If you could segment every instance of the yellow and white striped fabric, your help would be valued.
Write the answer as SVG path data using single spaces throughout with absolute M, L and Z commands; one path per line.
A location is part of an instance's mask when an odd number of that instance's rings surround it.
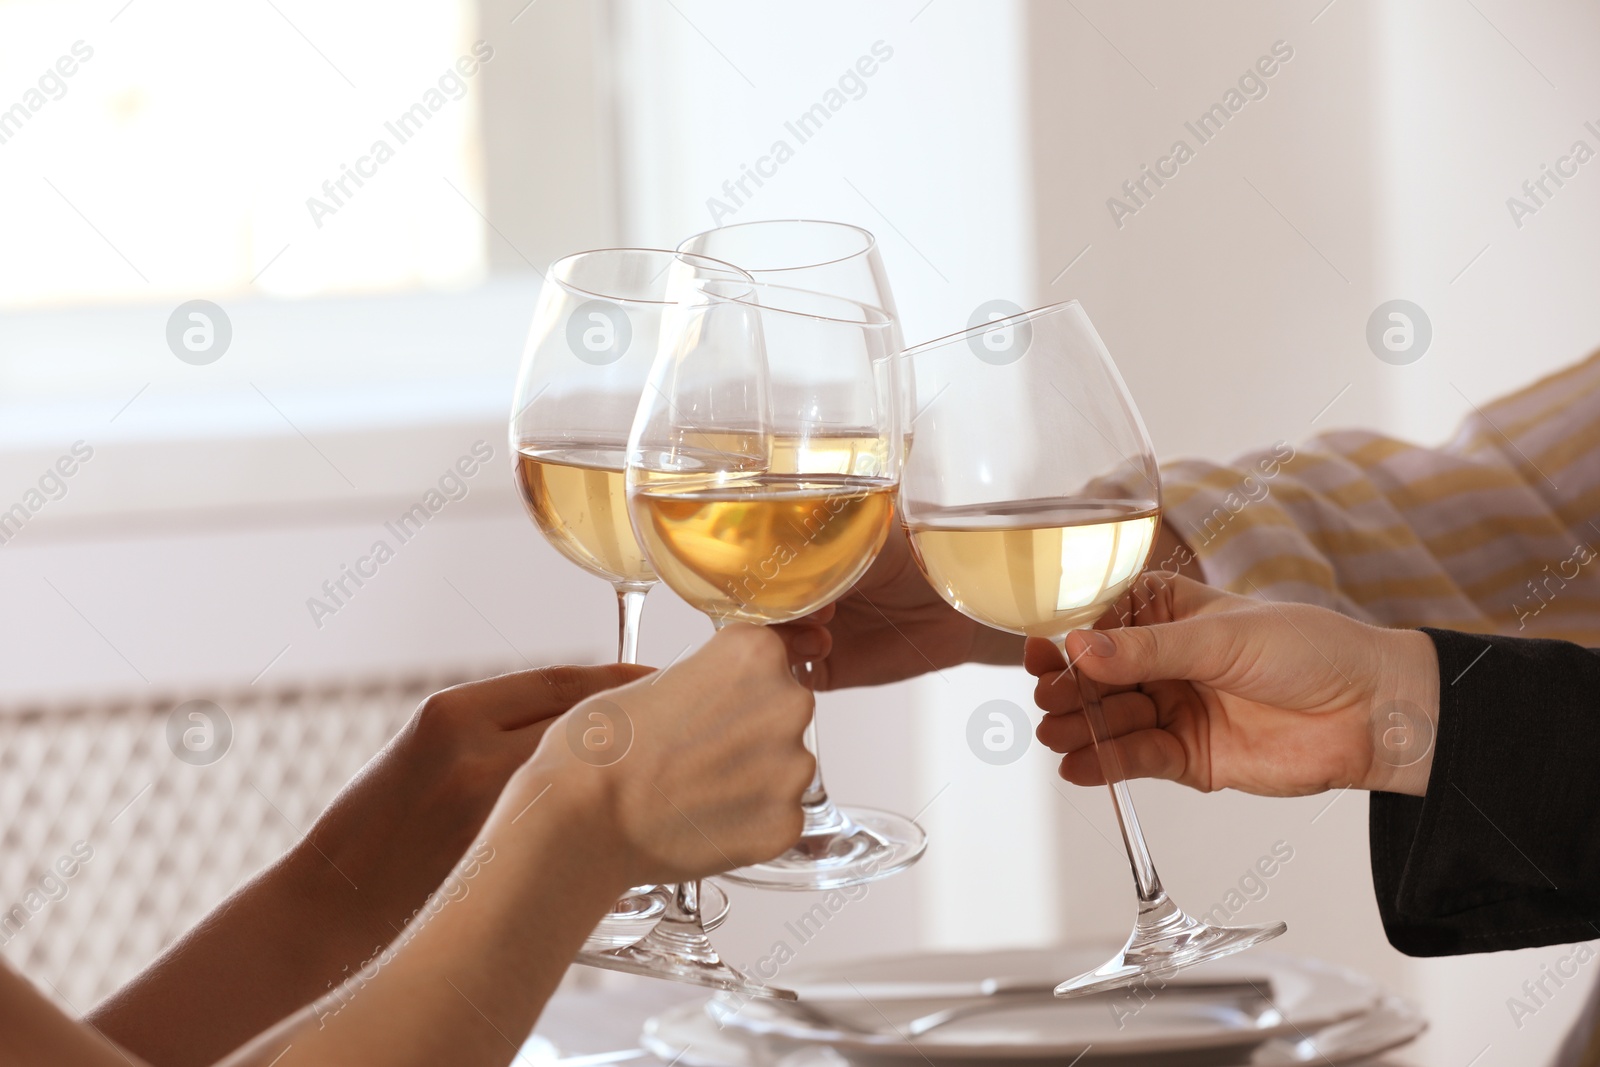
M 1366 431 L 1329 432 L 1306 443 L 1244 456 L 1228 465 L 1186 460 L 1163 467 L 1166 519 L 1197 555 L 1208 583 L 1246 595 L 1319 604 L 1377 624 L 1400 627 L 1430 626 L 1475 632 L 1558 638 L 1600 647 L 1600 357 L 1599 352 L 1514 394 L 1477 408 L 1447 445 L 1429 449 Z

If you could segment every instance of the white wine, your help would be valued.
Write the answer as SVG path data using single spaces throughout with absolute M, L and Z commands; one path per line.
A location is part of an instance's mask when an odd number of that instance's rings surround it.
M 771 440 L 770 473 L 788 475 L 821 475 L 863 478 L 882 478 L 889 470 L 889 441 L 885 436 L 866 434 L 837 434 L 799 438 L 776 436 Z
M 718 482 L 704 475 L 686 476 L 650 474 L 629 499 L 644 548 L 665 583 L 698 610 L 719 619 L 774 623 L 800 618 L 836 599 L 860 578 L 886 539 L 893 513 L 894 484 L 877 479 L 762 474 Z
M 609 581 L 643 587 L 656 581 L 656 576 L 641 550 L 629 520 L 625 486 L 625 449 L 613 446 L 589 446 L 566 444 L 550 447 L 528 442 L 518 448 L 516 479 L 526 506 L 542 533 L 559 552 L 584 569 Z
M 1058 639 L 1072 629 L 1089 626 L 1130 587 L 1145 565 L 1159 526 L 1160 511 L 1155 504 L 1130 501 L 1031 501 L 1002 506 L 988 505 L 949 509 L 906 525 L 917 561 L 932 586 L 957 609 L 986 625 L 1015 633 Z

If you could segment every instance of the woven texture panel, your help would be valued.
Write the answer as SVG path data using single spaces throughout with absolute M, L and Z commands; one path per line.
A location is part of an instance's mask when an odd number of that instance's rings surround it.
M 426 694 L 466 679 L 455 675 L 336 687 L 309 687 L 198 696 L 193 699 L 0 709 L 0 954 L 73 1012 L 82 1012 L 132 976 L 240 883 L 283 852 L 314 820 L 343 784 L 400 728 Z

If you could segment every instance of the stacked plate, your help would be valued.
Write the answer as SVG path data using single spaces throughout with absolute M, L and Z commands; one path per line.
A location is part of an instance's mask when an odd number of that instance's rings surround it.
M 783 974 L 783 982 L 801 994 L 798 1005 L 720 995 L 675 1006 L 647 1022 L 641 1044 L 663 1061 L 691 1067 L 895 1067 L 913 1064 L 971 1067 L 981 1064 L 1090 1064 L 1116 1062 L 1181 1067 L 1278 1067 L 1306 1063 L 1339 1065 L 1359 1062 L 1409 1042 L 1427 1027 L 1415 1010 L 1360 975 L 1313 960 L 1259 952 L 1219 961 L 1134 989 L 1070 1000 L 1055 999 L 1050 992 L 1061 979 L 1094 967 L 1110 953 L 1102 947 L 907 956 L 839 964 Z

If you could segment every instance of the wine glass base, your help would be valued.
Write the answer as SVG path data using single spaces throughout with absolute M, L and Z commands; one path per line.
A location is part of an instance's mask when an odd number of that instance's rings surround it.
M 755 997 L 793 1001 L 799 999 L 794 991 L 765 985 L 750 978 L 723 962 L 698 924 L 681 922 L 669 918 L 661 920 L 648 936 L 636 944 L 622 949 L 603 953 L 581 952 L 576 958 L 577 963 L 627 973 L 688 983 Z
M 842 817 L 836 825 L 820 833 L 806 834 L 798 844 L 772 860 L 733 871 L 721 876 L 734 883 L 760 888 L 799 891 L 816 891 L 864 884 L 896 874 L 914 864 L 923 854 L 927 841 L 925 832 L 915 822 L 893 813 L 864 807 L 845 807 L 836 809 Z
M 726 892 L 715 881 L 705 880 L 701 884 L 701 893 L 700 898 L 702 926 L 706 932 L 714 931 L 724 923 L 730 911 L 730 901 Z
M 1288 929 L 1283 922 L 1241 927 L 1210 926 L 1192 918 L 1166 900 L 1149 919 L 1143 915 L 1127 945 L 1116 955 L 1096 969 L 1059 984 L 1054 991 L 1058 998 L 1069 998 L 1139 985 L 1163 986 L 1177 971 L 1247 950 L 1281 935 Z
M 619 899 L 613 909 L 596 926 L 584 943 L 581 952 L 598 953 L 629 947 L 646 937 L 665 914 L 668 886 L 638 887 Z M 725 921 L 731 907 L 727 893 L 713 882 L 702 882 L 701 899 L 703 928 L 708 932 L 714 930 Z
M 584 943 L 583 952 L 600 952 L 626 947 L 644 938 L 666 913 L 666 903 L 657 886 L 637 887 L 618 899 L 612 910 L 598 922 Z

